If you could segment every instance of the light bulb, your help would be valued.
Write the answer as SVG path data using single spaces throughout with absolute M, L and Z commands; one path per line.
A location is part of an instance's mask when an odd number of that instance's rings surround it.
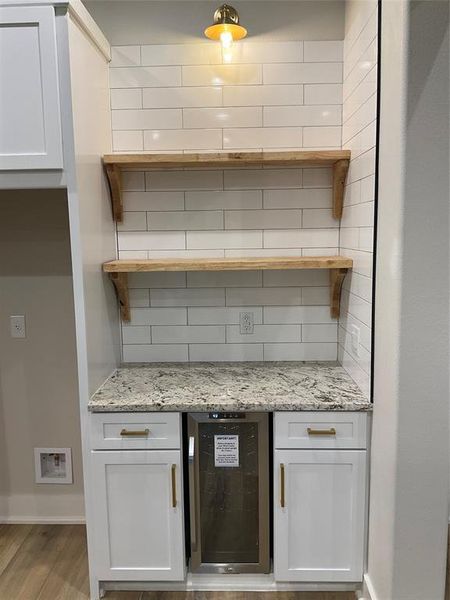
M 230 49 L 232 44 L 233 39 L 232 34 L 230 31 L 224 31 L 220 33 L 220 39 L 222 46 L 223 49 Z

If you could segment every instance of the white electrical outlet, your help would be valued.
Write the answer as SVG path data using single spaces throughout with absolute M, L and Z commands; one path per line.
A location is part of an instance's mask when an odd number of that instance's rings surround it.
M 351 325 L 350 329 L 351 341 L 351 348 L 352 352 L 355 356 L 359 358 L 360 354 L 360 328 L 355 325 Z
M 10 329 L 12 338 L 26 338 L 26 334 L 25 317 L 24 315 L 11 315 L 10 318 Z
M 254 330 L 254 312 L 240 312 L 240 334 L 253 334 Z

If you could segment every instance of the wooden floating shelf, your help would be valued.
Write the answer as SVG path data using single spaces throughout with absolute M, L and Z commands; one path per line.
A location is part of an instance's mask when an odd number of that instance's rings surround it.
M 331 166 L 333 170 L 333 215 L 337 220 L 342 217 L 344 188 L 350 161 L 351 154 L 350 150 L 335 150 L 321 151 L 312 151 L 249 152 L 187 154 L 151 154 L 147 153 L 131 154 L 108 154 L 103 157 L 103 163 L 109 182 L 114 219 L 121 223 L 123 219 L 123 204 L 121 180 L 121 171 L 161 169 L 218 168 L 217 169 L 266 166 L 275 167 L 288 167 Z
M 259 258 L 255 257 L 235 258 L 164 259 L 130 260 L 114 260 L 103 264 L 103 270 L 109 274 L 115 286 L 121 309 L 121 316 L 124 321 L 130 321 L 130 310 L 128 288 L 128 273 L 136 272 L 213 271 L 272 270 L 307 269 L 330 269 L 330 311 L 333 318 L 339 317 L 340 307 L 340 299 L 342 284 L 347 271 L 352 268 L 353 263 L 352 259 L 339 256 L 324 256 L 322 257 L 279 257 Z

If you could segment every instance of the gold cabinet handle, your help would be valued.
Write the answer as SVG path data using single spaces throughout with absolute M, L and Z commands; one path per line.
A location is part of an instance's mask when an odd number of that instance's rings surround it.
M 171 471 L 172 492 L 172 507 L 176 509 L 177 503 L 176 482 L 176 464 L 172 464 Z
M 147 437 L 150 433 L 149 429 L 141 430 L 132 430 L 122 429 L 120 433 L 121 437 L 134 437 L 132 436 L 139 437 Z
M 280 465 L 280 504 L 281 508 L 285 508 L 285 466 L 282 462 Z
M 323 436 L 331 436 L 336 435 L 336 429 L 334 428 L 319 430 L 313 429 L 308 427 L 307 430 L 308 435 Z

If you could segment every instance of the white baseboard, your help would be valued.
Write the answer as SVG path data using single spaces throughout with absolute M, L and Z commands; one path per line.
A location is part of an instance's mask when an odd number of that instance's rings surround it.
M 49 517 L 27 516 L 0 516 L 0 524 L 35 524 L 39 525 L 44 524 L 55 524 L 60 525 L 69 524 L 85 524 L 85 516 L 61 517 Z
M 360 598 L 360 600 L 378 600 L 374 590 L 374 588 L 369 575 L 365 573 L 364 577 L 362 594 L 363 594 Z

